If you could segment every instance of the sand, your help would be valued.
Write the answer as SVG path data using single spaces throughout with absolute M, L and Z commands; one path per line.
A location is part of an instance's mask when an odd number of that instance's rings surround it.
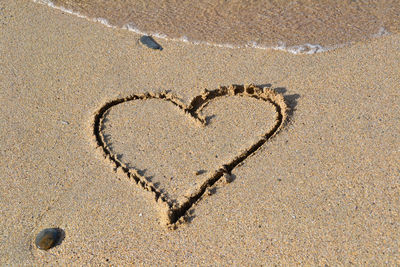
M 321 1 L 299 0 L 295 1 L 279 0 L 256 0 L 250 1 L 233 0 L 227 1 L 205 0 L 190 1 L 174 0 L 165 1 L 149 0 L 85 0 L 50 0 L 56 7 L 64 8 L 91 18 L 101 18 L 102 22 L 121 27 L 128 27 L 134 30 L 156 34 L 168 38 L 178 39 L 182 38 L 192 41 L 234 46 L 285 47 L 293 51 L 327 49 L 356 41 L 366 40 L 376 35 L 400 32 L 400 6 L 397 0 L 384 0 L 342 1 L 329 0 Z M 34 0 L 48 2 L 49 0 Z
M 0 217 L 0 263 L 15 265 L 67 264 L 144 265 L 312 264 L 317 265 L 400 264 L 400 117 L 399 94 L 400 35 L 395 34 L 324 53 L 312 55 L 295 55 L 283 52 L 252 49 L 231 49 L 156 40 L 164 47 L 162 51 L 149 49 L 139 43 L 140 36 L 124 30 L 113 29 L 28 1 L 5 0 L 1 3 L 0 30 L 1 142 Z M 93 133 L 93 119 L 100 108 L 109 101 L 150 92 L 159 93 L 167 90 L 186 105 L 206 89 L 211 90 L 232 84 L 251 84 L 273 89 L 283 96 L 288 106 L 287 120 L 279 132 L 232 170 L 233 182 L 218 183 L 193 206 L 186 221 L 178 224 L 174 230 L 161 223 L 160 214 L 165 207 L 160 207 L 153 194 L 129 179 L 123 171 L 114 172 L 115 167 L 95 145 Z M 146 99 L 142 104 L 110 110 L 108 123 L 122 130 L 109 134 L 120 142 L 117 148 L 131 156 L 126 160 L 133 166 L 136 161 L 131 158 L 140 154 L 131 147 L 136 140 L 128 132 L 138 135 L 150 152 L 141 156 L 159 156 L 157 146 L 166 142 L 180 142 L 181 153 L 195 152 L 206 155 L 208 151 L 195 147 L 187 150 L 196 123 L 186 116 L 181 116 L 182 109 L 154 103 L 159 114 L 168 111 L 163 121 L 146 125 L 154 138 L 153 143 L 157 151 L 152 151 L 143 133 L 129 125 L 150 115 L 142 110 L 154 106 Z M 216 143 L 215 148 L 227 147 L 226 158 L 235 157 L 230 152 L 243 149 L 242 142 L 252 143 L 260 128 L 269 128 L 275 120 L 271 107 L 252 106 L 236 99 L 221 106 L 217 100 L 210 102 L 210 124 L 203 127 L 217 135 L 214 139 L 197 128 L 193 138 Z M 38 250 L 34 244 L 36 234 L 47 227 L 61 227 L 65 232 L 65 238 L 60 245 L 48 251 Z M 159 161 L 141 158 L 148 172 L 164 183 L 166 192 L 173 186 L 157 175 L 162 172 Z M 231 133 L 207 129 L 214 126 L 238 128 L 241 132 Z M 190 179 L 182 177 L 176 182 L 183 186 L 177 193 L 184 192 Z M 171 152 L 160 150 L 166 159 L 178 164 L 179 159 L 167 157 Z M 220 162 L 205 157 L 206 161 L 219 166 Z M 159 127 L 161 122 L 169 125 L 165 132 Z M 198 166 L 184 165 L 194 173 Z M 170 139 L 156 138 L 167 134 Z M 236 140 L 231 145 L 225 138 Z M 183 173 L 175 170 L 177 177 Z M 242 138 L 250 133 L 250 139 Z

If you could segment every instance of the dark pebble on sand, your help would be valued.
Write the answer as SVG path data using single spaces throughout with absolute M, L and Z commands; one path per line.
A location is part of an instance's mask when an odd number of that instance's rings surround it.
M 61 229 L 57 228 L 48 228 L 43 230 L 36 236 L 36 238 L 35 243 L 38 248 L 43 250 L 47 250 L 59 244 L 62 238 L 62 234 L 63 232 Z
M 162 50 L 163 48 L 150 36 L 145 35 L 140 38 L 140 42 L 145 45 L 149 48 L 158 50 Z

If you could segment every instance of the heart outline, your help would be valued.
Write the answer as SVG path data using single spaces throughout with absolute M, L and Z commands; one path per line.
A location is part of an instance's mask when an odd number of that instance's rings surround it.
M 95 114 L 92 126 L 94 139 L 96 146 L 101 150 L 104 157 L 109 160 L 115 165 L 114 170 L 123 173 L 137 184 L 144 189 L 153 193 L 156 201 L 162 207 L 161 218 L 161 222 L 173 229 L 180 223 L 184 221 L 188 212 L 204 195 L 207 190 L 212 188 L 225 174 L 230 175 L 233 169 L 241 163 L 247 158 L 252 155 L 270 139 L 278 133 L 286 121 L 287 117 L 287 107 L 283 95 L 276 93 L 273 89 L 267 88 L 261 89 L 250 83 L 250 85 L 239 85 L 221 86 L 217 89 L 213 90 L 206 90 L 201 94 L 193 98 L 188 106 L 172 94 L 167 92 L 155 93 L 135 94 L 122 98 L 115 99 L 104 104 Z M 125 163 L 118 159 L 116 154 L 112 153 L 102 133 L 104 117 L 111 108 L 122 103 L 137 100 L 158 99 L 168 101 L 175 105 L 196 121 L 206 127 L 207 121 L 201 114 L 202 109 L 211 101 L 216 98 L 224 96 L 234 96 L 251 97 L 271 103 L 274 107 L 277 114 L 278 115 L 273 128 L 269 130 L 254 144 L 239 155 L 234 158 L 231 162 L 224 164 L 218 169 L 189 196 L 181 203 L 177 203 L 165 194 L 161 192 L 136 169 L 129 168 Z

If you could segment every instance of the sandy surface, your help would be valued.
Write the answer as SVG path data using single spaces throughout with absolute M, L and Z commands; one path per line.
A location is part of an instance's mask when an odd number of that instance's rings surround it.
M 251 49 L 226 49 L 161 41 L 164 51 L 153 51 L 138 43 L 139 36 L 127 31 L 113 29 L 27 1 L 1 1 L 0 30 L 0 112 L 1 158 L 0 169 L 0 264 L 108 264 L 121 265 L 131 263 L 149 265 L 274 264 L 400 264 L 399 242 L 400 238 L 400 35 L 391 35 L 327 53 L 301 56 L 282 52 Z M 108 101 L 136 94 L 168 90 L 187 104 L 205 89 L 213 90 L 222 85 L 250 83 L 268 86 L 283 94 L 290 109 L 288 121 L 278 133 L 232 171 L 235 178 L 231 183 L 219 184 L 192 208 L 188 223 L 180 223 L 174 231 L 160 224 L 160 208 L 152 194 L 128 179 L 124 173 L 112 171 L 114 166 L 96 148 L 93 139 L 93 118 L 98 109 Z M 128 126 L 150 115 L 142 110 L 155 108 L 159 114 L 168 112 L 163 121 L 146 124 L 155 144 L 181 142 L 180 148 L 185 154 L 185 140 L 192 140 L 191 124 L 179 109 L 145 100 L 143 105 L 120 107 L 110 112 L 108 122 L 122 129 L 110 135 L 120 141 L 118 149 L 127 151 L 129 164 L 135 164 L 133 157 L 140 155 L 132 147 L 134 133 L 148 144 L 144 146 L 156 156 L 158 151 L 151 151 L 143 129 Z M 209 113 L 215 113 L 206 129 L 218 136 L 211 139 L 217 149 L 229 146 L 227 151 L 241 149 L 241 142 L 253 142 L 242 135 L 256 136 L 261 127 L 270 127 L 274 119 L 271 109 L 258 106 L 243 111 L 243 103 L 227 102 L 227 110 L 216 101 L 210 102 Z M 35 234 L 46 227 L 59 227 L 65 230 L 65 238 L 60 245 L 46 252 L 38 250 L 34 245 Z M 155 176 L 163 172 L 157 160 L 150 161 L 151 154 L 143 153 L 147 158 L 140 161 Z M 221 133 L 218 127 L 236 127 L 243 132 Z M 192 137 L 206 142 L 210 135 L 200 132 Z M 185 188 L 188 181 L 175 169 L 180 184 Z M 190 150 L 206 156 L 206 151 L 196 147 Z M 230 148 L 224 135 L 236 141 Z M 167 133 L 162 131 L 161 123 L 168 124 Z M 211 165 L 217 162 L 205 157 Z M 168 133 L 168 140 L 160 138 Z M 188 165 L 194 172 L 199 169 Z
M 175 0 L 164 1 L 150 0 L 35 0 L 36 1 L 49 1 L 59 7 L 63 7 L 91 18 L 100 18 L 110 24 L 120 27 L 129 27 L 143 32 L 159 34 L 168 38 L 185 38 L 191 41 L 196 41 L 235 46 L 254 45 L 264 47 L 288 46 L 293 50 L 299 50 L 295 46 L 302 46 L 306 50 L 308 43 L 310 49 L 317 48 L 311 45 L 319 45 L 326 49 L 351 42 L 365 40 L 375 35 L 400 32 L 400 5 L 398 0 L 384 0 L 343 1 L 327 0 L 321 1 L 299 0 L 294 1 L 280 0 L 254 0 L 250 1 L 234 0 L 199 0 L 195 1 Z

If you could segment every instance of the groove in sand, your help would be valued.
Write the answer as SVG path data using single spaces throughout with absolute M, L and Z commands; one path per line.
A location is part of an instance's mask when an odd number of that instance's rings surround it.
M 253 85 L 232 85 L 228 87 L 221 87 L 213 91 L 206 90 L 200 95 L 195 97 L 188 106 L 186 105 L 173 95 L 168 93 L 156 93 L 136 94 L 123 98 L 116 99 L 106 103 L 95 113 L 93 127 L 93 134 L 95 138 L 96 145 L 101 148 L 104 157 L 110 160 L 115 166 L 116 171 L 120 170 L 130 179 L 144 189 L 153 193 L 157 202 L 161 203 L 164 208 L 161 219 L 163 223 L 167 225 L 171 228 L 175 228 L 179 222 L 183 222 L 189 210 L 203 197 L 204 193 L 223 177 L 224 173 L 230 174 L 234 168 L 255 152 L 281 129 L 286 119 L 286 112 L 287 108 L 283 96 L 268 88 L 261 89 Z M 212 100 L 222 96 L 235 96 L 250 97 L 269 102 L 273 105 L 277 114 L 277 118 L 274 127 L 263 135 L 259 140 L 231 161 L 223 165 L 218 169 L 194 192 L 189 196 L 185 202 L 177 204 L 165 194 L 159 191 L 157 188 L 135 169 L 128 168 L 125 163 L 118 159 L 116 155 L 112 153 L 106 142 L 102 132 L 102 128 L 104 117 L 111 108 L 122 103 L 137 100 L 160 99 L 170 102 L 178 107 L 195 120 L 203 125 L 206 125 L 206 119 L 200 115 L 200 111 Z

